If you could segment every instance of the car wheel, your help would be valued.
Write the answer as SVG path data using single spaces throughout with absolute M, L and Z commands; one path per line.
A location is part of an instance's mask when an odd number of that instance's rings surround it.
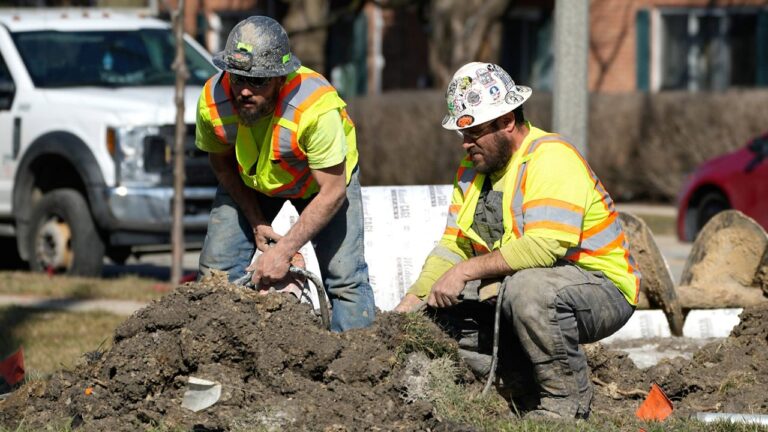
M 726 197 L 722 194 L 718 192 L 709 192 L 701 198 L 697 207 L 697 214 L 696 233 L 700 232 L 707 222 L 718 213 L 730 209 L 730 205 Z
M 87 203 L 80 193 L 71 189 L 58 189 L 44 195 L 32 210 L 30 220 L 31 231 L 28 240 L 30 255 L 29 264 L 32 271 L 87 276 L 101 276 L 105 248 L 104 243 L 97 231 Z

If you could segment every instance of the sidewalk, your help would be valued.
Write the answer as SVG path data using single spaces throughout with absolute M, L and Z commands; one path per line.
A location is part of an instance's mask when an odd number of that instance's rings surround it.
M 112 313 L 118 315 L 129 316 L 149 303 L 125 300 L 93 299 L 50 298 L 29 296 L 11 295 L 0 295 L 0 306 L 17 306 L 35 309 L 44 309 L 76 312 L 99 311 Z
M 677 210 L 675 206 L 670 204 L 642 203 L 616 203 L 616 207 L 619 211 L 632 213 L 638 215 L 644 215 L 665 216 L 673 218 L 677 218 Z

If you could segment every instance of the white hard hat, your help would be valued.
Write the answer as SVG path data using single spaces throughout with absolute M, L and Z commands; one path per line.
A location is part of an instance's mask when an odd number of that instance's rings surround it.
M 499 66 L 490 63 L 472 62 L 461 67 L 454 75 L 446 91 L 446 98 L 449 114 L 444 117 L 441 125 L 447 130 L 458 130 L 472 127 L 494 119 L 510 112 L 525 102 L 532 94 L 531 88 L 524 86 L 516 85 L 508 73 Z

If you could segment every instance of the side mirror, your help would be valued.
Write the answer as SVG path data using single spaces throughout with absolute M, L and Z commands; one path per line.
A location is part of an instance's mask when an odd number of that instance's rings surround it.
M 758 156 L 762 156 L 763 157 L 768 156 L 768 135 L 765 135 L 755 139 L 748 144 L 748 149 L 754 153 Z
M 768 134 L 763 136 L 755 139 L 748 144 L 748 149 L 754 154 L 754 158 L 750 162 L 745 168 L 745 172 L 750 173 L 755 169 L 762 163 L 764 159 L 768 158 Z

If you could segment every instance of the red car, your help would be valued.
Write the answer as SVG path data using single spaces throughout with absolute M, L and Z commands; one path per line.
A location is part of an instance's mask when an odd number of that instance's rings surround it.
M 678 238 L 682 241 L 693 241 L 704 224 L 718 212 L 729 209 L 739 210 L 756 221 L 768 231 L 768 133 L 752 140 L 743 148 L 705 162 L 689 177 L 679 195 L 678 202 L 677 230 Z

